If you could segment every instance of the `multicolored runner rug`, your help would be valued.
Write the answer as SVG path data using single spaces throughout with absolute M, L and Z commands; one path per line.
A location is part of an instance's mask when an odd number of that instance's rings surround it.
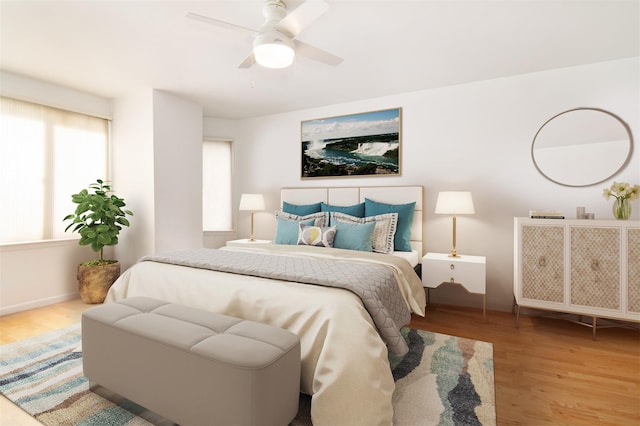
M 90 390 L 88 381 L 82 372 L 80 324 L 0 347 L 0 393 L 45 425 L 143 425 L 167 423 L 164 419 L 127 400 L 100 388 Z M 492 344 L 425 331 L 405 328 L 402 333 L 410 347 L 409 353 L 402 357 L 389 357 L 397 387 L 392 400 L 395 408 L 394 425 L 496 425 Z M 292 425 L 309 425 L 309 397 L 302 396 L 300 411 Z

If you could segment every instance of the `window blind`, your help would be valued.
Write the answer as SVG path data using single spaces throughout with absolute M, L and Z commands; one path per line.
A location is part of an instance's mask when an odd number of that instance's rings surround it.
M 227 140 L 204 140 L 203 145 L 203 231 L 229 231 L 233 229 L 232 214 L 232 196 L 231 192 L 232 182 L 232 142 Z
M 12 243 L 67 238 L 72 234 L 65 234 L 64 229 L 68 224 L 61 220 L 77 206 L 71 202 L 71 195 L 80 191 L 98 178 L 108 181 L 108 156 L 109 120 L 5 97 L 0 97 L 0 243 Z

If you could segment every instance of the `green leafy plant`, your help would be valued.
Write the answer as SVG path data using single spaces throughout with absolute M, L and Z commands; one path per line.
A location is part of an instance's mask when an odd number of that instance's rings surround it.
M 102 180 L 98 178 L 95 183 L 89 185 L 88 189 L 83 189 L 78 193 L 72 195 L 72 202 L 78 205 L 74 213 L 66 216 L 63 221 L 71 220 L 72 221 L 65 229 L 80 233 L 79 245 L 90 245 L 93 251 L 100 253 L 100 259 L 89 263 L 101 265 L 116 262 L 103 259 L 103 246 L 114 246 L 118 244 L 118 236 L 123 226 L 131 226 L 125 215 L 133 215 L 132 211 L 123 209 L 126 205 L 124 200 L 111 193 L 111 187 Z

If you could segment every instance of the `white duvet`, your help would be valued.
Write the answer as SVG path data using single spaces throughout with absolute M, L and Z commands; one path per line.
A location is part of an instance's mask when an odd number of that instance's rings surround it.
M 302 362 L 301 379 L 301 391 L 312 396 L 311 416 L 314 425 L 345 425 L 349 424 L 374 425 L 391 425 L 393 417 L 392 394 L 395 387 L 388 361 L 387 349 L 376 329 L 370 316 L 357 296 L 347 290 L 232 274 L 154 262 L 145 261 L 138 263 L 123 273 L 110 289 L 106 301 L 115 301 L 134 296 L 146 296 L 272 325 L 292 331 L 300 337 Z M 382 264 L 392 269 L 411 312 L 424 315 L 425 299 L 423 286 L 407 261 L 393 256 L 305 246 L 274 246 L 259 247 L 254 250 L 296 255 L 334 257 L 339 261 L 349 257 L 356 261 Z

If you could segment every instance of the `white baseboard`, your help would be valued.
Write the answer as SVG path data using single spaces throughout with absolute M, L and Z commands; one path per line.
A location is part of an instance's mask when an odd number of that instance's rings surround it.
M 40 299 L 19 304 L 8 306 L 0 306 L 0 316 L 2 316 L 24 311 L 34 309 L 40 307 L 62 302 L 70 300 L 77 299 L 79 296 L 77 292 L 74 292 L 65 294 L 47 298 Z

